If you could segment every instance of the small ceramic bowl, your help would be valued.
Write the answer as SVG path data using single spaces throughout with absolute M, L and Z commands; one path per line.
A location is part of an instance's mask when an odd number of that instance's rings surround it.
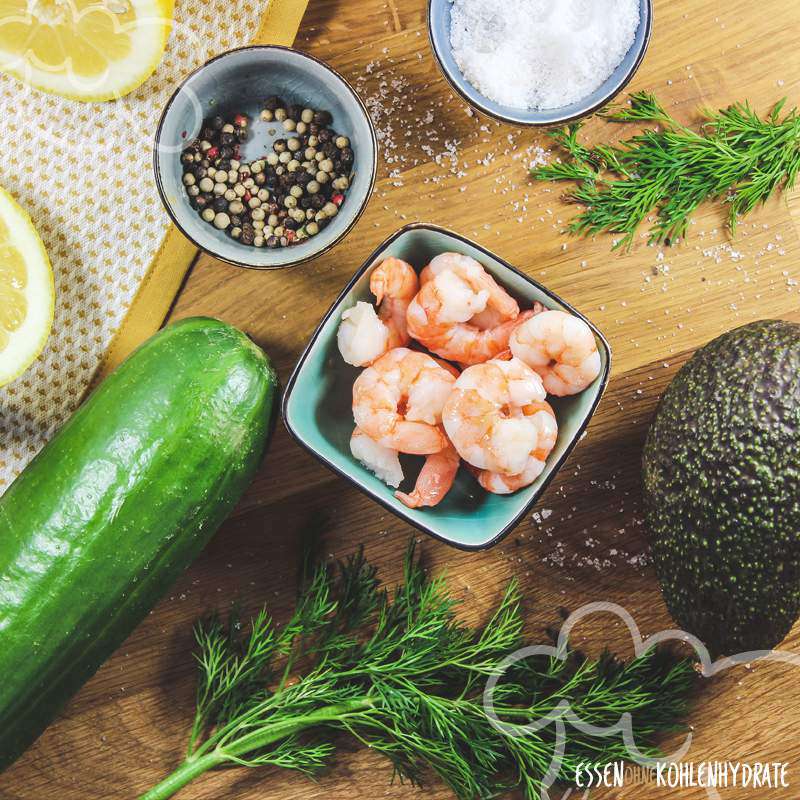
M 289 380 L 283 399 L 283 419 L 291 435 L 317 458 L 395 514 L 430 535 L 462 549 L 479 550 L 497 543 L 530 511 L 582 435 L 603 393 L 610 369 L 611 349 L 601 333 L 586 320 L 595 334 L 602 362 L 601 374 L 584 392 L 568 398 L 548 398 L 555 411 L 560 428 L 557 443 L 547 462 L 547 468 L 534 484 L 514 494 L 502 496 L 486 493 L 462 465 L 447 497 L 435 508 L 409 509 L 394 497 L 394 490 L 384 484 L 351 455 L 349 444 L 354 425 L 352 414 L 352 385 L 360 371 L 344 363 L 338 350 L 336 336 L 342 313 L 359 301 L 374 301 L 368 288 L 371 269 L 388 256 L 400 257 L 420 269 L 441 252 L 459 252 L 475 258 L 528 309 L 536 300 L 551 308 L 562 309 L 585 319 L 581 314 L 551 292 L 487 250 L 454 233 L 430 224 L 411 224 L 387 239 L 355 274 L 318 326 Z M 423 461 L 422 457 L 400 456 L 406 478 L 401 487 L 406 492 L 413 486 Z
M 640 0 L 640 23 L 635 36 L 634 42 L 623 60 L 612 74 L 595 92 L 572 104 L 555 109 L 521 109 L 500 105 L 481 94 L 462 74 L 453 56 L 450 41 L 451 9 L 452 0 L 428 0 L 428 30 L 433 53 L 441 71 L 452 87 L 471 107 L 500 121 L 520 126 L 559 126 L 592 114 L 613 100 L 632 78 L 638 69 L 645 55 L 652 32 L 653 7 L 652 0 Z
M 154 159 L 156 182 L 163 202 L 175 225 L 197 246 L 219 259 L 238 266 L 265 269 L 286 267 L 307 261 L 328 250 L 346 235 L 363 212 L 374 186 L 377 160 L 377 142 L 374 127 L 363 103 L 348 82 L 328 65 L 297 50 L 276 46 L 251 46 L 227 52 L 209 61 L 186 78 L 166 105 L 156 133 Z M 198 135 L 204 118 L 216 115 L 227 117 L 240 112 L 249 115 L 252 134 L 242 148 L 243 159 L 249 162 L 267 154 L 274 140 L 288 136 L 279 122 L 263 122 L 259 117 L 264 102 L 270 95 L 278 95 L 288 102 L 330 111 L 333 116 L 332 128 L 350 138 L 355 158 L 352 182 L 340 211 L 323 231 L 299 244 L 284 248 L 268 249 L 244 245 L 201 219 L 197 211 L 191 208 L 182 181 L 181 150 Z

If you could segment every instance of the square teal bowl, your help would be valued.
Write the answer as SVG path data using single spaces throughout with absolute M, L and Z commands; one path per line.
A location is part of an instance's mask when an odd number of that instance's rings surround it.
M 514 528 L 538 500 L 580 438 L 594 412 L 607 383 L 611 358 L 610 347 L 600 331 L 566 302 L 489 251 L 455 233 L 431 224 L 407 225 L 384 242 L 359 269 L 321 321 L 289 379 L 283 398 L 283 419 L 290 434 L 317 458 L 386 508 L 429 535 L 464 550 L 480 550 L 494 545 Z M 394 490 L 383 483 L 351 455 L 349 443 L 354 426 L 351 407 L 353 383 L 360 370 L 345 364 L 338 350 L 336 336 L 342 313 L 360 301 L 374 301 L 369 290 L 370 270 L 388 256 L 401 258 L 420 270 L 436 255 L 443 252 L 459 252 L 476 258 L 525 308 L 537 301 L 550 308 L 562 309 L 585 320 L 595 333 L 601 358 L 601 373 L 591 386 L 579 395 L 565 398 L 548 398 L 556 413 L 560 434 L 543 473 L 532 485 L 516 493 L 502 496 L 484 492 L 463 465 L 452 489 L 436 508 L 410 509 L 394 497 Z M 401 488 L 410 492 L 423 462 L 422 457 L 400 456 L 406 478 Z

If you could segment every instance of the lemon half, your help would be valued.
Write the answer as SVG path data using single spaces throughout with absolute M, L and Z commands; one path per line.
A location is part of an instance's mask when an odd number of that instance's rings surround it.
M 29 216 L 6 191 L 0 188 L 0 386 L 9 382 L 26 370 L 42 351 L 51 329 L 54 311 L 54 286 L 52 269 L 44 246 Z
M 41 90 L 74 100 L 101 101 L 116 99 L 136 89 L 153 73 L 162 58 L 170 32 L 174 7 L 174 0 L 0 0 L 0 71 L 6 72 Z

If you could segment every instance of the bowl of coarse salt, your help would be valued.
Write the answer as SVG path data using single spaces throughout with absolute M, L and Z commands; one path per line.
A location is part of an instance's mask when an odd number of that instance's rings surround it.
M 608 103 L 628 84 L 644 58 L 652 31 L 652 0 L 428 0 L 428 26 L 433 53 L 443 73 L 455 91 L 473 108 L 503 122 L 524 126 L 558 126 L 593 113 Z

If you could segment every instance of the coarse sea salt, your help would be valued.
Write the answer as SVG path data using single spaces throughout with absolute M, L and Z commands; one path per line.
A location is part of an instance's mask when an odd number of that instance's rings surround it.
M 507 107 L 545 109 L 565 106 L 589 96 L 607 80 L 632 46 L 639 23 L 640 0 L 452 0 L 450 38 L 454 58 L 466 80 L 489 99 Z

